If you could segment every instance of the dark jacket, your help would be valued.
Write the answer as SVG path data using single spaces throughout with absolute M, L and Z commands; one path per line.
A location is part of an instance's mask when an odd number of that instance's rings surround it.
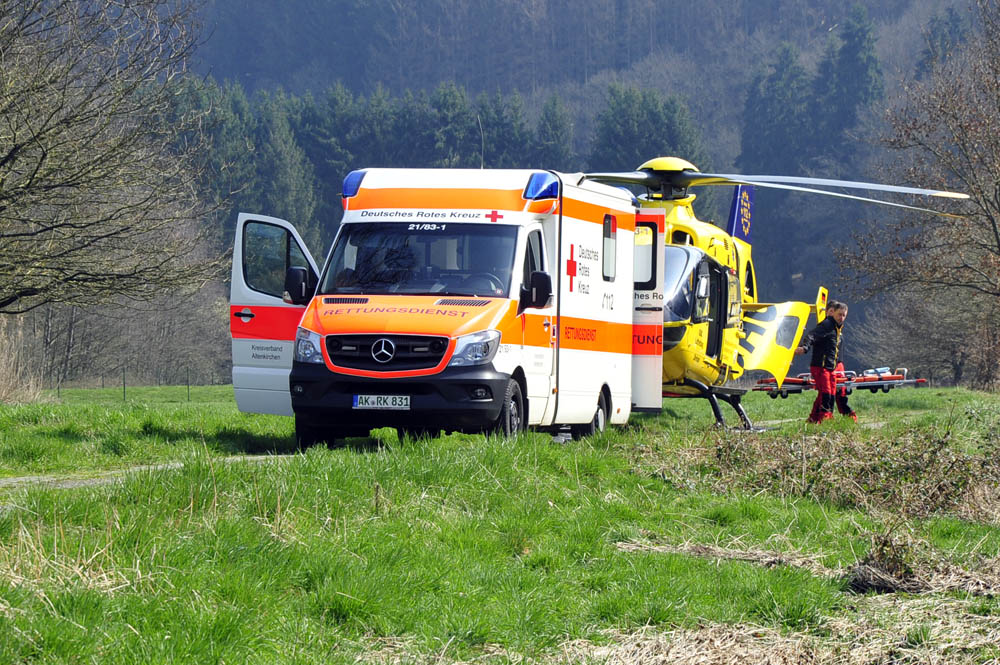
M 842 327 L 831 317 L 826 317 L 805 336 L 801 344 L 807 351 L 812 348 L 812 355 L 810 366 L 822 367 L 830 370 L 834 370 L 839 359 L 842 334 Z

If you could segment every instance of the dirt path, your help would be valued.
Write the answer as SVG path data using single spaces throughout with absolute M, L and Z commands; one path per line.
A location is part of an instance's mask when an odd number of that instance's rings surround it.
M 89 486 L 107 485 L 131 474 L 149 471 L 157 471 L 183 468 L 183 462 L 170 462 L 160 464 L 140 465 L 112 471 L 95 472 L 94 474 L 85 476 L 78 474 L 56 474 L 19 476 L 0 478 L 0 490 L 13 489 L 33 485 L 44 485 L 51 488 L 66 489 Z M 216 461 L 223 464 L 246 462 L 268 462 L 291 458 L 295 455 L 238 455 L 222 458 Z

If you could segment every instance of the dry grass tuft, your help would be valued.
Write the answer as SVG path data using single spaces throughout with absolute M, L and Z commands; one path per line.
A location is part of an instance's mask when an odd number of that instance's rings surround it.
M 778 438 L 765 434 L 715 430 L 701 446 L 672 452 L 668 459 L 648 454 L 639 463 L 654 468 L 654 474 L 674 486 L 687 489 L 697 482 L 716 492 L 727 493 L 737 488 L 751 492 L 766 491 L 780 496 L 803 497 L 867 511 L 871 514 L 915 519 L 935 514 L 949 514 L 984 523 L 1000 523 L 1000 436 L 957 445 L 950 433 L 928 436 L 927 432 L 915 429 L 896 435 L 875 432 L 860 439 L 856 432 L 827 432 L 792 438 Z
M 732 560 L 753 563 L 766 567 L 787 566 L 805 570 L 815 576 L 844 579 L 851 590 L 857 593 L 883 593 L 902 592 L 915 594 L 945 592 L 961 592 L 975 596 L 1000 596 L 1000 558 L 977 560 L 975 570 L 969 570 L 954 564 L 932 549 L 928 543 L 909 536 L 894 536 L 890 534 L 876 534 L 871 536 L 871 546 L 867 555 L 855 564 L 846 568 L 830 568 L 820 562 L 822 555 L 808 555 L 797 552 L 784 552 L 751 548 L 724 547 L 693 543 L 675 544 L 652 542 L 621 542 L 616 545 L 621 551 L 630 552 L 641 551 L 678 554 L 718 560 Z

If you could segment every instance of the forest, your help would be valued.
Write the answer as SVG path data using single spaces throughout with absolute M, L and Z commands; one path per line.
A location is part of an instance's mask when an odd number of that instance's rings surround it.
M 853 305 L 847 350 L 851 364 L 908 366 L 936 381 L 996 388 L 1000 374 L 1000 236 L 997 232 L 996 77 L 1000 12 L 993 0 L 973 3 L 911 0 L 846 4 L 775 0 L 687 3 L 644 0 L 457 1 L 319 0 L 176 3 L 147 0 L 136 3 L 134 24 L 170 26 L 170 30 L 125 32 L 106 27 L 123 18 L 109 1 L 88 2 L 84 21 L 59 24 L 74 3 L 0 0 L 4 13 L 20 19 L 0 28 L 6 87 L 0 97 L 0 335 L 14 351 L 0 366 L 11 392 L 132 377 L 136 382 L 228 382 L 227 263 L 237 211 L 284 217 L 303 229 L 314 256 L 323 256 L 340 220 L 340 185 L 347 171 L 365 167 L 532 167 L 567 171 L 632 169 L 655 155 L 679 155 L 707 171 L 802 175 L 959 189 L 975 201 L 961 221 L 789 194 L 759 193 L 754 246 L 760 290 L 766 300 L 811 299 L 820 282 Z M 80 71 L 86 61 L 106 69 L 139 62 L 143 76 L 129 93 Z M 705 219 L 723 219 L 730 193 L 700 190 L 696 208 Z M 78 149 L 55 162 L 54 135 L 93 154 L 81 167 Z M 32 83 L 81 80 L 54 93 Z M 78 53 L 63 48 L 75 30 L 83 31 Z M 97 206 L 98 187 L 112 187 Z

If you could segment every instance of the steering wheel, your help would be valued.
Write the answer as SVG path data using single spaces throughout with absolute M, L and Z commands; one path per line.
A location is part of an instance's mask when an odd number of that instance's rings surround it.
M 477 273 L 474 273 L 467 278 L 467 281 L 472 282 L 477 279 L 482 279 L 487 281 L 494 292 L 499 293 L 503 292 L 503 283 L 499 277 L 489 272 L 481 272 Z

